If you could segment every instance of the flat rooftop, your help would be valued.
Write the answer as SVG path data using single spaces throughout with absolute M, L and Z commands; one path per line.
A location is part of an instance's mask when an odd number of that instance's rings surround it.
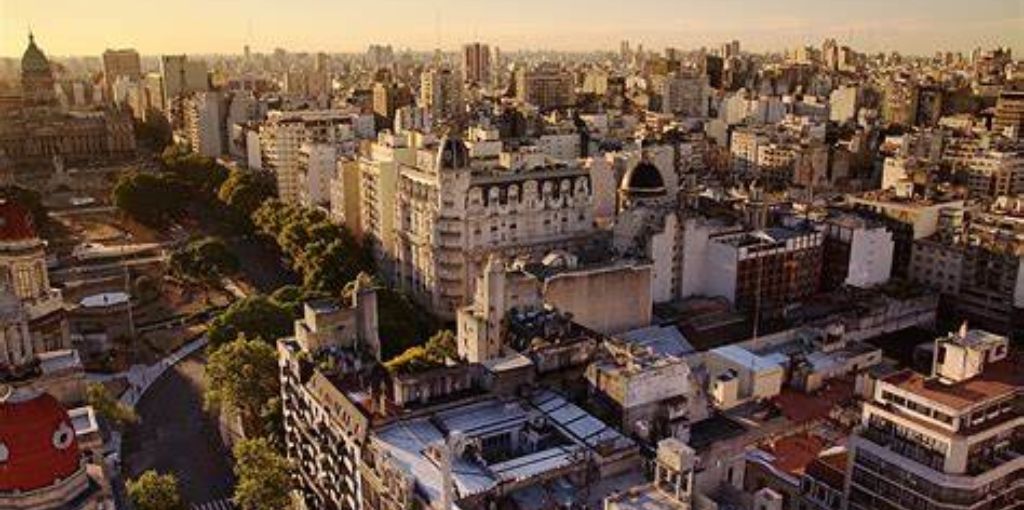
M 954 384 L 944 384 L 934 379 L 930 379 L 919 373 L 909 370 L 901 371 L 884 378 L 884 382 L 956 410 L 961 411 L 993 400 L 1012 395 L 1024 388 L 1024 367 L 1012 360 L 1004 360 L 985 367 L 983 373 L 971 379 Z
M 624 450 L 636 446 L 633 441 L 552 391 L 542 390 L 524 399 L 490 398 L 458 406 L 424 417 L 397 421 L 375 432 L 373 441 L 389 454 L 396 466 L 414 479 L 420 491 L 431 501 L 439 501 L 442 472 L 436 453 L 454 433 L 469 439 L 482 439 L 504 434 L 516 434 L 538 415 L 543 417 L 558 434 L 537 450 L 483 462 L 468 455 L 455 456 L 452 460 L 452 474 L 458 499 L 488 491 L 504 483 L 520 481 L 540 477 L 580 464 L 590 450 Z

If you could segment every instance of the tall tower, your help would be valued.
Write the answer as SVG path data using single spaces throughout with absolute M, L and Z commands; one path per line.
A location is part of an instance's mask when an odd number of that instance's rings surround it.
M 48 59 L 35 43 L 34 36 L 30 31 L 28 46 L 23 54 L 21 62 L 23 100 L 26 106 L 55 106 L 57 102 L 53 72 Z

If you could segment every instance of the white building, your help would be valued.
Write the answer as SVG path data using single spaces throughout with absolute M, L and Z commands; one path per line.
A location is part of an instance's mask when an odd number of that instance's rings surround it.
M 312 207 L 330 205 L 330 183 L 336 173 L 338 157 L 337 148 L 331 144 L 321 143 L 304 143 L 299 149 L 299 201 L 304 205 Z
M 263 167 L 274 172 L 277 181 L 278 195 L 284 202 L 296 202 L 300 201 L 302 184 L 299 166 L 300 147 L 308 143 L 324 143 L 336 146 L 340 152 L 353 152 L 358 140 L 372 137 L 374 131 L 373 116 L 355 113 L 344 110 L 307 110 L 305 111 L 273 111 L 268 113 L 267 120 L 260 128 L 261 162 Z
M 218 158 L 226 152 L 226 101 L 221 92 L 198 92 L 186 101 L 184 116 L 187 135 L 192 151 L 210 158 Z
M 592 188 L 588 169 L 576 163 L 548 163 L 539 167 L 506 168 L 487 161 L 472 160 L 465 142 L 447 137 L 437 144 L 424 146 L 417 151 L 415 165 L 402 165 L 398 185 L 396 219 L 397 284 L 437 313 L 452 317 L 457 308 L 468 302 L 476 277 L 480 275 L 489 253 L 541 255 L 555 249 L 572 247 L 586 242 L 594 232 Z
M 829 120 L 839 123 L 846 123 L 855 120 L 857 116 L 859 91 L 857 87 L 848 86 L 835 89 L 831 93 L 829 97 Z
M 877 380 L 871 400 L 864 403 L 861 425 L 849 439 L 850 461 L 846 477 L 846 499 L 851 510 L 871 510 L 882 507 L 903 510 L 925 508 L 972 509 L 1011 509 L 1020 507 L 1022 487 L 1019 481 L 1024 469 L 1024 446 L 1021 442 L 1024 418 L 1016 409 L 1024 384 L 1019 367 L 1009 356 L 1008 339 L 982 331 L 965 329 L 935 341 L 931 374 L 919 374 L 910 370 L 895 373 Z

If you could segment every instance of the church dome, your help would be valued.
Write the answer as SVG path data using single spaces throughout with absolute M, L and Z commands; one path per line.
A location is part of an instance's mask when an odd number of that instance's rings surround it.
M 80 454 L 74 429 L 67 412 L 52 395 L 0 387 L 0 493 L 36 491 L 50 487 L 58 480 L 64 480 L 76 474 L 80 468 Z
M 654 165 L 647 161 L 642 161 L 628 171 L 627 171 L 622 180 L 620 188 L 624 191 L 631 193 L 652 194 L 660 194 L 665 193 L 665 185 L 660 170 Z
M 0 243 L 5 242 L 17 242 L 35 239 L 37 235 L 30 212 L 20 205 L 14 202 L 0 199 Z
M 34 37 L 30 32 L 29 37 L 29 44 L 22 56 L 21 63 L 23 73 L 49 73 L 51 70 L 49 61 L 43 52 L 39 49 L 34 40 Z
M 461 169 L 469 166 L 469 150 L 461 138 L 447 136 L 441 140 L 439 152 L 438 168 L 443 169 Z

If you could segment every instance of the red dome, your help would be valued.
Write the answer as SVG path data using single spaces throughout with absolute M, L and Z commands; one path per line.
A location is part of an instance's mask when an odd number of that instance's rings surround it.
M 26 395 L 16 394 L 5 398 L 0 394 L 0 492 L 37 490 L 51 486 L 58 480 L 63 480 L 75 474 L 80 466 L 80 454 L 72 424 L 66 411 L 56 399 L 48 394 Z
M 37 236 L 30 213 L 25 208 L 18 204 L 10 201 L 0 200 L 0 241 L 21 241 L 35 238 Z

